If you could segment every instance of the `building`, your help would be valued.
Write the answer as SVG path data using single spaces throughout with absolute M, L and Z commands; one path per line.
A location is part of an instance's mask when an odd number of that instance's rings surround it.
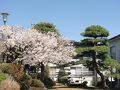
M 81 64 L 78 65 L 73 65 L 69 67 L 66 67 L 64 68 L 65 72 L 70 73 L 68 76 L 69 78 L 70 84 L 80 84 L 84 82 L 85 81 L 89 82 L 87 84 L 88 86 L 92 86 L 94 77 L 94 75 L 93 71 L 90 71 L 89 68 L 87 68 Z M 57 81 L 58 77 L 58 73 L 60 69 L 55 66 L 57 65 L 53 64 L 49 64 L 50 70 L 50 75 L 51 79 L 54 79 L 52 80 Z
M 117 61 L 120 63 L 120 34 L 110 39 L 109 40 L 110 51 L 110 55 Z M 120 87 L 120 79 L 118 79 L 116 85 L 117 89 L 118 88 Z M 116 73 L 120 73 L 120 68 L 119 70 L 118 68 Z
M 110 39 L 109 40 L 110 51 L 110 55 L 116 60 L 119 62 L 120 62 L 120 34 Z
M 86 81 L 87 81 L 87 85 L 90 86 L 92 86 L 94 77 L 94 75 L 93 71 L 90 71 L 89 68 L 87 68 L 81 64 L 77 65 L 70 66 L 70 73 L 72 74 L 69 75 L 70 79 L 70 83 L 73 84 L 80 84 Z
M 50 70 L 50 76 L 52 80 L 57 81 L 58 77 L 59 70 L 60 70 L 55 64 L 49 63 L 48 64 L 49 68 L 50 66 L 49 72 Z

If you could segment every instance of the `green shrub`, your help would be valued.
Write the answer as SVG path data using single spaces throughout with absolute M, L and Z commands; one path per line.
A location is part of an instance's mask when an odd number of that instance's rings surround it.
M 37 73 L 33 73 L 29 75 L 33 78 L 31 79 L 37 79 L 38 78 L 38 74 Z
M 46 77 L 44 81 L 44 85 L 48 88 L 51 88 L 56 85 L 55 80 L 54 82 L 51 78 L 47 77 Z
M 67 76 L 63 76 L 59 78 L 59 82 L 65 84 L 69 83 L 68 82 L 68 77 Z
M 66 76 L 65 70 L 61 69 L 58 74 L 58 82 L 62 83 L 61 82 L 61 77 Z
M 6 79 L 6 75 L 4 74 L 0 74 L 0 82 Z
M 58 78 L 66 75 L 66 74 L 65 70 L 63 70 L 61 69 L 58 74 Z
M 7 63 L 0 63 L 0 68 L 3 73 L 8 73 L 8 72 L 9 66 L 8 68 L 9 64 Z
M 33 87 L 37 87 L 44 88 L 45 86 L 44 85 L 40 80 L 36 79 L 32 79 L 31 87 L 32 86 Z
M 29 86 L 30 86 L 30 85 L 32 81 L 32 79 L 30 75 L 24 74 L 23 76 L 19 81 L 19 82 L 23 82 Z
M 64 69 L 61 69 L 58 74 L 58 82 L 60 83 L 67 84 L 68 83 L 68 79 L 67 75 L 69 75 L 69 73 L 66 73 Z
M 24 74 L 22 78 L 17 81 L 19 82 L 21 86 L 21 90 L 28 90 L 31 84 L 32 80 L 31 76 L 26 74 Z

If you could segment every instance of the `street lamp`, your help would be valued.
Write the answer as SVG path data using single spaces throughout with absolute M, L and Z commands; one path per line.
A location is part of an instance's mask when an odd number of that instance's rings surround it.
M 5 26 L 7 21 L 7 16 L 10 14 L 6 13 L 1 13 L 1 14 L 3 18 L 3 22 Z

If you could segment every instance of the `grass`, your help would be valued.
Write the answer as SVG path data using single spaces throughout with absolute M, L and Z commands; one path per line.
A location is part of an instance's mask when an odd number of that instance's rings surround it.
M 4 74 L 0 74 L 0 82 L 1 82 L 6 79 L 6 75 Z

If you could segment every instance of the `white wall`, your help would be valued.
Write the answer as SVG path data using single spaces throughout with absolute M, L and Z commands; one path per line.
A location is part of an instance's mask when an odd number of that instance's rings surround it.
M 114 57 L 119 63 L 120 61 L 120 37 L 119 37 L 117 38 L 116 38 L 112 40 L 109 41 L 109 46 L 111 47 L 109 48 L 114 47 L 114 50 L 116 50 L 112 52 L 115 52 L 115 57 Z M 112 55 L 112 54 L 111 53 L 111 55 Z

